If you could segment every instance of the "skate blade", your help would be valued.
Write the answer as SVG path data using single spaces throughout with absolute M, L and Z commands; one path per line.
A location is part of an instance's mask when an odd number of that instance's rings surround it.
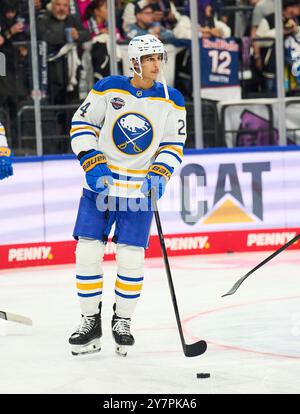
M 98 338 L 93 340 L 89 343 L 84 345 L 71 345 L 71 353 L 76 356 L 79 355 L 90 354 L 98 352 L 101 350 L 101 346 L 100 339 L 99 340 Z
M 127 355 L 128 348 L 130 348 L 130 346 L 118 345 L 117 343 L 115 349 L 116 354 L 122 357 L 126 357 Z

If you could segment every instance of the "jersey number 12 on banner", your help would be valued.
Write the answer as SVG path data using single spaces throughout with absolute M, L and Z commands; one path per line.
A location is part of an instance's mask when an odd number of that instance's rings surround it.
M 212 59 L 212 73 L 217 73 L 217 74 L 230 76 L 231 72 L 230 66 L 232 61 L 231 54 L 227 51 L 209 50 L 208 54 Z

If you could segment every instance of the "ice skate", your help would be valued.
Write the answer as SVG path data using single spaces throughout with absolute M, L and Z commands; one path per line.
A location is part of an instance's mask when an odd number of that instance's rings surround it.
M 114 339 L 116 343 L 116 353 L 121 356 L 126 357 L 127 353 L 129 347 L 134 345 L 135 340 L 130 331 L 130 327 L 131 319 L 129 318 L 124 318 L 118 317 L 115 311 L 115 304 L 114 307 L 114 314 L 112 318 L 112 332 Z
M 82 315 L 81 323 L 75 332 L 71 336 L 69 339 L 69 343 L 71 344 L 71 351 L 73 355 L 79 355 L 93 353 L 101 351 L 101 346 L 100 339 L 102 335 L 101 318 L 101 311 L 93 316 L 88 316 Z

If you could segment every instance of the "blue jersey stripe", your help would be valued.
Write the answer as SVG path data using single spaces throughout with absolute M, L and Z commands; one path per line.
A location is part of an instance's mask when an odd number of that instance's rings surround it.
M 161 154 L 166 153 L 172 155 L 181 163 L 182 161 L 182 159 L 178 156 L 172 152 L 170 151 L 165 150 L 161 151 L 158 155 L 158 159 Z
M 123 298 L 128 299 L 134 299 L 140 297 L 140 294 L 132 295 L 126 295 L 121 293 L 116 290 L 115 289 L 115 294 Z
M 163 143 L 159 144 L 159 148 L 160 147 L 168 145 L 177 145 L 183 147 L 184 147 L 184 144 L 183 143 L 175 142 L 161 142 Z
M 98 126 L 87 122 L 77 121 L 73 121 L 72 120 L 71 125 L 85 125 L 90 126 L 100 129 L 102 128 Z
M 95 133 L 89 131 L 78 133 L 71 135 L 71 140 L 72 140 L 77 137 L 87 135 L 91 135 L 95 137 L 96 138 L 97 138 Z
M 102 279 L 103 277 L 102 275 L 88 276 L 84 276 L 76 275 L 76 279 L 81 280 L 91 280 Z
M 139 282 L 144 280 L 144 278 L 143 277 L 137 278 L 128 277 L 120 276 L 119 274 L 117 275 L 120 280 L 128 281 L 133 282 Z
M 102 293 L 102 291 L 98 291 L 98 292 L 87 294 L 79 293 L 78 291 L 77 295 L 80 297 L 87 298 L 91 297 L 100 296 Z

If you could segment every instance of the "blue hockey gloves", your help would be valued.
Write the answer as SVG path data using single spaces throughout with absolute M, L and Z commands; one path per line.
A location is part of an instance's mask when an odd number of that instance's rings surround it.
M 164 194 L 167 181 L 169 180 L 173 172 L 173 168 L 165 164 L 161 163 L 153 163 L 150 167 L 141 187 L 141 192 L 146 196 L 150 196 L 150 190 L 154 191 L 157 200 L 159 200 L 162 196 Z
M 12 158 L 12 152 L 10 148 L 6 147 L 0 147 L 0 180 L 1 180 L 8 177 L 13 175 Z
M 79 160 L 86 174 L 86 180 L 88 185 L 93 191 L 107 195 L 109 192 L 108 184 L 113 184 L 112 172 L 107 165 L 107 161 L 105 156 L 102 152 L 95 150 L 91 150 L 83 155 Z

